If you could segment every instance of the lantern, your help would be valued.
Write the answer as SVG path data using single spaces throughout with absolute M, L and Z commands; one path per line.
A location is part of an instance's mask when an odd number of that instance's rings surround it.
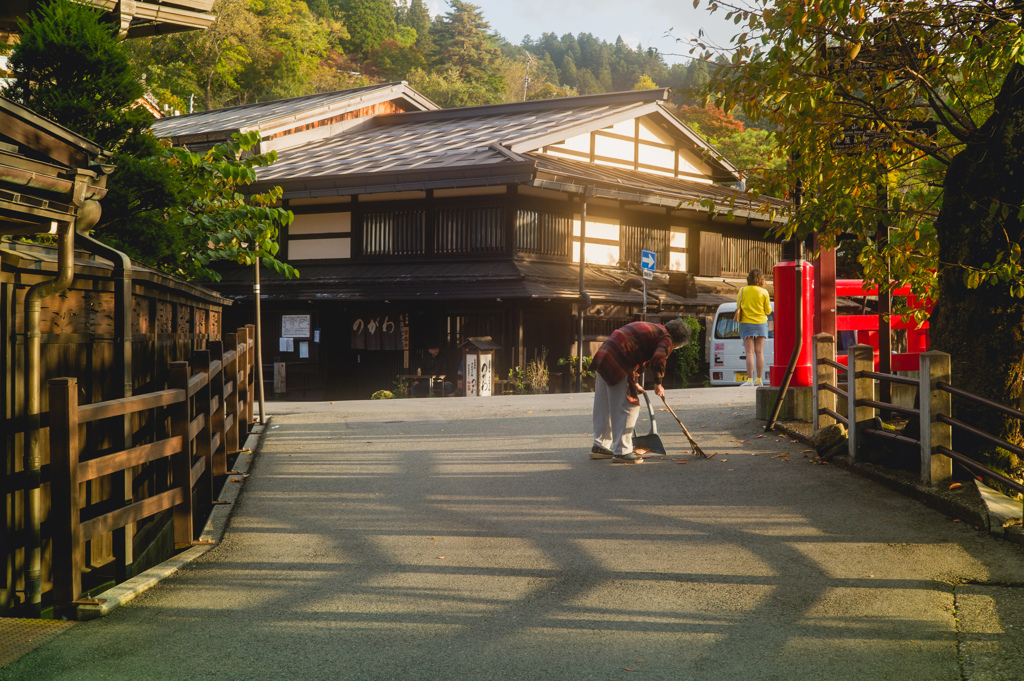
M 459 346 L 462 350 L 463 358 L 463 377 L 466 396 L 491 396 L 493 392 L 493 375 L 495 351 L 501 348 L 488 336 L 482 337 L 470 337 Z

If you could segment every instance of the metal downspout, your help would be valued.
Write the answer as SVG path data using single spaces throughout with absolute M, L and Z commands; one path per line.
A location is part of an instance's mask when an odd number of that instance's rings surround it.
M 41 482 L 42 454 L 40 450 L 42 389 L 41 380 L 41 317 L 42 299 L 70 288 L 74 278 L 74 259 L 76 230 L 86 231 L 99 220 L 101 208 L 98 198 L 102 195 L 89 183 L 97 177 L 92 171 L 81 171 L 74 180 L 72 200 L 77 209 L 76 221 L 59 225 L 58 262 L 57 278 L 35 284 L 27 290 L 25 300 L 26 368 L 26 403 L 25 470 L 27 479 L 26 500 L 26 527 L 28 531 L 27 564 L 25 581 L 26 607 L 30 615 L 37 617 L 41 615 L 42 575 L 42 543 L 41 539 L 42 511 Z
M 587 186 L 582 197 L 580 229 L 579 274 L 578 328 L 578 336 L 576 378 L 576 392 L 582 394 L 584 326 L 584 317 L 585 309 L 589 307 L 591 301 L 590 296 L 586 293 L 585 282 L 585 270 L 586 266 L 585 251 L 587 212 L 587 203 L 589 198 L 593 193 L 593 187 Z
M 41 613 L 42 575 L 42 555 L 41 528 L 42 518 L 41 477 L 42 455 L 40 449 L 41 383 L 41 336 L 40 327 L 42 299 L 67 289 L 74 279 L 74 253 L 75 231 L 71 223 L 64 223 L 59 227 L 58 276 L 54 279 L 38 283 L 28 289 L 25 299 L 26 362 L 26 413 L 28 418 L 25 442 L 25 469 L 27 476 L 26 526 L 29 532 L 27 566 L 25 584 L 27 609 L 31 616 L 38 617 Z
M 78 235 L 80 247 L 87 252 L 110 260 L 114 266 L 112 274 L 114 285 L 114 366 L 120 369 L 122 381 L 121 397 L 133 396 L 133 367 L 132 292 L 133 266 L 128 255 L 97 240 L 87 233 L 81 231 Z M 134 524 L 114 530 L 115 576 L 117 581 L 121 582 L 133 576 L 131 566 L 134 562 L 133 546 Z M 130 471 L 124 471 L 113 478 L 112 500 L 125 504 L 131 503 L 133 496 L 133 481 Z M 133 447 L 132 416 L 125 415 L 119 443 L 115 442 L 123 450 Z

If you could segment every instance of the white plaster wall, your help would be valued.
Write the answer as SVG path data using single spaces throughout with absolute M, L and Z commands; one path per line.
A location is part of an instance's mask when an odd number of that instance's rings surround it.
M 288 241 L 288 261 L 323 259 L 347 259 L 351 257 L 351 240 L 348 236 L 338 238 Z
M 296 214 L 292 223 L 288 228 L 290 234 L 312 234 L 346 232 L 351 232 L 351 212 L 338 212 L 336 213 L 301 214 Z

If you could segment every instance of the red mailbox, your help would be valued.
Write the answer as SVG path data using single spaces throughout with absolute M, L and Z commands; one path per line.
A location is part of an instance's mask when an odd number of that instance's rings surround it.
M 781 386 L 798 337 L 795 328 L 796 304 L 796 261 L 781 261 L 774 266 L 774 299 L 773 303 L 774 319 L 774 359 L 770 371 L 770 386 Z M 814 281 L 813 264 L 800 260 L 802 271 L 801 293 L 802 317 L 802 330 L 803 344 L 790 386 L 811 386 L 813 377 L 813 349 L 812 338 L 814 323 Z

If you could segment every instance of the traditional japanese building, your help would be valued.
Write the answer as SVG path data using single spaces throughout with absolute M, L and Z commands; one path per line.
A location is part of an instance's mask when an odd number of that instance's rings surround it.
M 214 0 L 78 0 L 82 4 L 91 5 L 105 11 L 105 20 L 112 23 L 120 37 L 135 38 L 194 30 L 207 29 L 217 18 L 212 12 Z M 0 35 L 18 32 L 18 20 L 47 3 L 47 0 L 5 0 L 0 6 Z
M 766 234 L 785 203 L 774 199 L 752 199 L 736 186 L 741 178 L 732 164 L 672 114 L 663 89 L 440 110 L 401 83 L 161 120 L 153 130 L 180 143 L 207 145 L 230 129 L 260 129 L 266 147 L 279 150 L 278 163 L 260 172 L 259 185 L 279 185 L 296 219 L 282 236 L 282 256 L 302 274 L 291 281 L 266 273 L 263 284 L 264 362 L 286 362 L 288 395 L 297 398 L 364 398 L 414 370 L 419 353 L 433 343 L 452 351 L 467 337 L 489 336 L 498 343 L 495 377 L 547 350 L 548 363 L 578 353 L 581 314 L 584 355 L 619 325 L 638 318 L 644 308 L 638 280 L 641 249 L 655 252 L 657 273 L 648 288 L 647 313 L 654 319 L 709 312 L 733 296 L 702 293 L 694 277 L 744 276 L 755 265 L 769 273 L 782 251 Z M 227 270 L 217 289 L 237 301 L 237 313 L 251 314 L 252 271 Z M 332 98 L 333 113 L 323 109 L 323 100 Z M 373 108 L 356 99 L 374 97 Z M 264 111 L 274 109 L 272 124 Z

